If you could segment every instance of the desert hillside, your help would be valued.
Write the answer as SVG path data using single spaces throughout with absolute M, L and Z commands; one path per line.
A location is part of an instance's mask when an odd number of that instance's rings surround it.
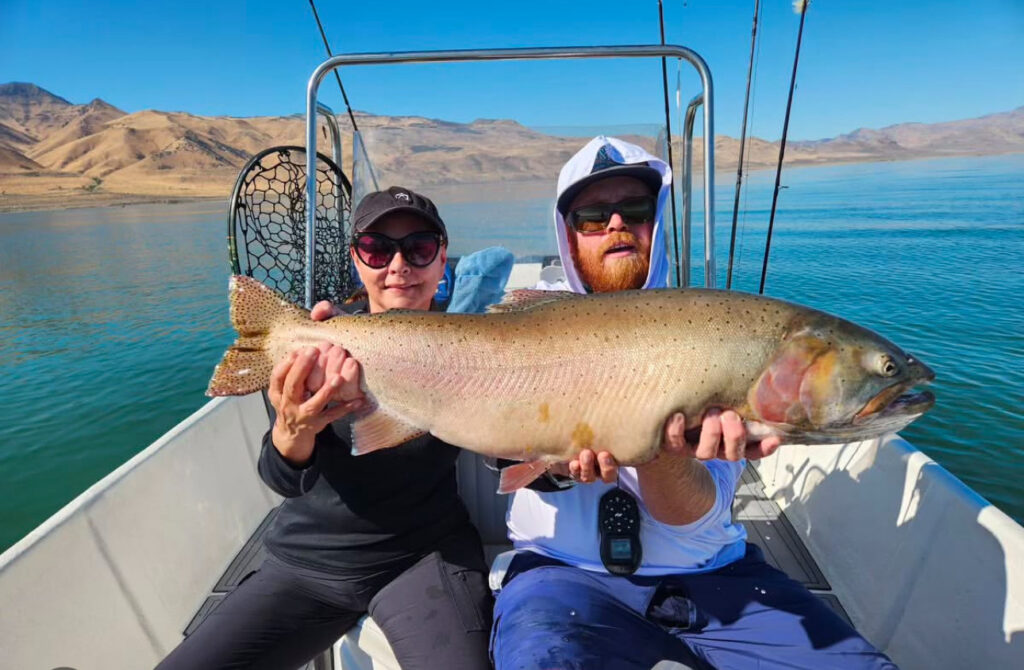
M 181 112 L 144 111 L 128 114 L 97 98 L 86 104 L 72 103 L 31 83 L 0 84 L 0 209 L 71 206 L 115 202 L 196 197 L 226 197 L 241 167 L 250 156 L 267 147 L 285 144 L 304 145 L 304 125 L 302 117 L 203 117 Z M 554 178 L 561 165 L 586 140 L 545 135 L 508 120 L 479 120 L 466 124 L 416 117 L 393 117 L 355 113 L 379 175 L 385 183 L 403 182 L 413 186 Z M 833 139 L 788 143 L 787 165 L 907 159 L 934 156 L 1024 152 L 1024 107 L 1009 112 L 942 124 L 901 124 L 878 130 L 860 129 Z M 754 138 L 750 139 L 750 169 L 773 166 L 776 160 L 779 144 Z M 739 143 L 734 137 L 716 137 L 716 163 L 721 169 L 735 168 Z M 339 118 L 347 151 L 352 128 L 346 115 Z M 634 141 L 653 147 L 650 139 L 634 137 Z M 701 152 L 701 138 L 696 139 L 695 152 Z

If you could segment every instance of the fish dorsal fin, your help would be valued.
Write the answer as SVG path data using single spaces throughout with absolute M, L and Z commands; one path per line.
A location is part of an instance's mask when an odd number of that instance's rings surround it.
M 360 455 L 395 446 L 426 434 L 425 430 L 413 425 L 386 407 L 378 406 L 373 410 L 359 417 L 352 424 L 352 455 Z
M 581 295 L 570 291 L 555 291 L 535 289 L 517 289 L 505 293 L 502 302 L 488 307 L 488 313 L 502 313 L 524 311 L 534 308 L 540 305 L 567 299 L 581 298 Z

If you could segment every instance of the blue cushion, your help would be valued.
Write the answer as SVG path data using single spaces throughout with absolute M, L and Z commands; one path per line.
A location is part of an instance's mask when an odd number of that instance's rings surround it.
M 500 302 L 512 269 L 514 257 L 510 251 L 501 247 L 490 247 L 462 257 L 456 267 L 451 300 L 446 311 L 461 313 L 481 313 L 490 305 Z

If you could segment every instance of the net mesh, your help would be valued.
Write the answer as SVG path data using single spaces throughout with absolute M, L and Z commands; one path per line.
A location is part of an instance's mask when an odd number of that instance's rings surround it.
M 305 303 L 306 225 L 306 200 L 305 195 L 306 151 L 300 146 L 282 146 L 264 150 L 252 158 L 242 171 L 236 183 L 229 219 L 229 250 L 233 273 L 251 276 L 276 291 L 287 301 L 301 305 Z M 351 212 L 351 185 L 338 166 L 323 154 L 318 154 L 314 262 L 314 303 L 325 299 L 339 304 L 354 291 L 356 281 L 347 251 L 348 228 Z

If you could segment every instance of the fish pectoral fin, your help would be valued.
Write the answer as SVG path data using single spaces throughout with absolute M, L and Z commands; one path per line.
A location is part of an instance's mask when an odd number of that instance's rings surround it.
M 375 410 L 355 420 L 352 424 L 352 454 L 358 456 L 378 450 L 396 446 L 412 439 L 422 436 L 428 432 L 408 422 L 387 409 L 378 406 Z
M 498 490 L 498 494 L 508 494 L 528 485 L 541 476 L 550 468 L 552 464 L 540 460 L 528 461 L 506 467 L 501 470 Z

